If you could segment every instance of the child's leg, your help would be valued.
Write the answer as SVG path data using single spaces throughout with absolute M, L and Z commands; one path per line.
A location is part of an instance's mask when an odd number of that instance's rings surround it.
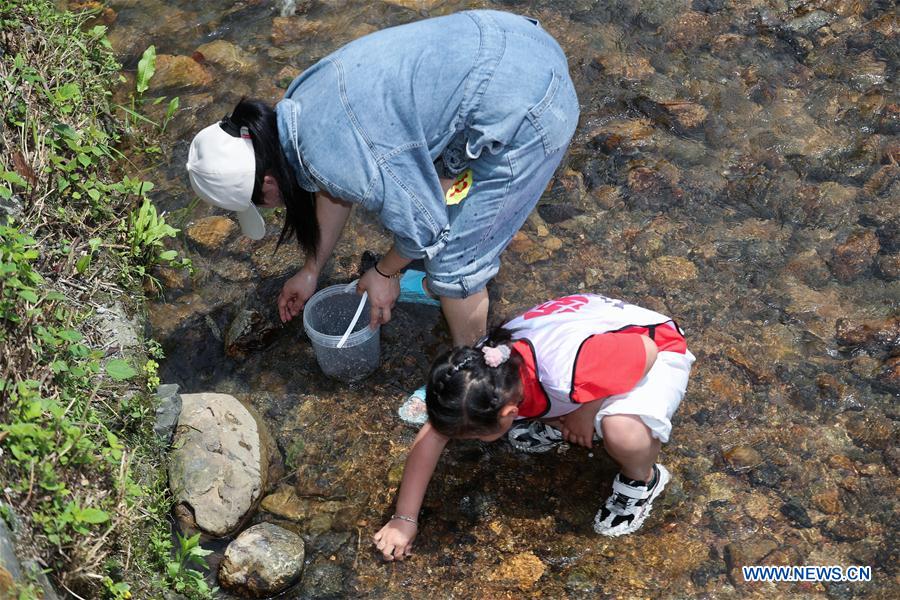
M 652 478 L 653 467 L 660 452 L 661 442 L 652 436 L 650 430 L 637 415 L 606 415 L 600 423 L 605 450 L 619 464 L 622 474 L 630 479 L 647 482 Z

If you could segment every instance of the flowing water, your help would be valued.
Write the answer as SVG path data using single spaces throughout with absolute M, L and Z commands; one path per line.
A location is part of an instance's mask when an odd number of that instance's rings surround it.
M 161 183 L 154 198 L 187 233 L 177 244 L 195 263 L 194 277 L 163 270 L 164 296 L 150 307 L 151 334 L 165 346 L 164 382 L 180 383 L 183 391 L 229 392 L 257 407 L 280 446 L 287 469 L 280 490 L 302 515 L 291 521 L 261 510 L 256 519 L 275 521 L 303 534 L 308 549 L 304 578 L 286 597 L 633 598 L 900 597 L 898 534 L 900 295 L 900 102 L 896 86 L 900 25 L 893 2 L 878 0 L 708 0 L 420 1 L 176 2 L 112 1 L 110 36 L 128 71 L 151 42 L 163 57 L 148 97 L 180 95 L 182 108 L 168 126 L 164 155 L 146 177 Z M 622 538 L 600 538 L 591 529 L 593 515 L 608 494 L 616 467 L 601 449 L 574 448 L 544 456 L 517 455 L 507 444 L 454 443 L 444 456 L 425 500 L 415 557 L 399 565 L 381 562 L 368 540 L 390 513 L 404 458 L 414 433 L 394 416 L 405 393 L 421 385 L 431 359 L 449 345 L 447 328 L 436 308 L 401 305 L 382 333 L 382 367 L 364 382 L 347 385 L 322 377 L 299 319 L 281 328 L 273 308 L 280 284 L 302 264 L 295 247 L 275 248 L 280 215 L 269 214 L 269 236 L 254 244 L 192 195 L 183 167 L 192 133 L 225 114 L 242 95 L 277 101 L 290 79 L 338 46 L 376 29 L 473 7 L 506 9 L 535 16 L 566 50 L 583 113 L 568 156 L 532 217 L 504 255 L 502 269 L 490 288 L 493 316 L 503 316 L 561 294 L 590 289 L 676 316 L 698 361 L 661 460 L 675 477 L 640 533 Z M 351 281 L 365 249 L 383 253 L 391 242 L 372 216 L 356 210 L 320 285 Z M 745 583 L 739 566 L 750 565 L 870 565 L 872 582 Z M 161 117 L 166 102 L 148 110 Z

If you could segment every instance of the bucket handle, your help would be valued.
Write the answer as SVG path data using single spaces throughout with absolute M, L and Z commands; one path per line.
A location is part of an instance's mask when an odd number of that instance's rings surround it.
M 364 291 L 362 295 L 354 316 L 353 317 L 348 327 L 335 347 L 339 349 L 343 347 L 358 321 L 363 309 L 368 296 L 367 291 Z M 357 285 L 359 280 L 358 279 L 351 282 L 347 285 L 346 289 L 347 293 L 355 291 Z

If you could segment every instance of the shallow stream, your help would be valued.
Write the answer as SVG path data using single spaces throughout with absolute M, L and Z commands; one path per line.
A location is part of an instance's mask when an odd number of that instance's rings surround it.
M 167 352 L 161 377 L 187 392 L 230 392 L 258 409 L 280 446 L 287 468 L 282 490 L 305 516 L 291 523 L 261 511 L 260 515 L 301 532 L 308 544 L 303 582 L 286 597 L 631 598 L 900 597 L 898 537 L 900 346 L 900 97 L 896 88 L 900 24 L 893 2 L 877 0 L 738 0 L 394 1 L 300 0 L 289 7 L 262 0 L 197 2 L 111 1 L 110 36 L 130 71 L 151 42 L 163 58 L 148 97 L 179 95 L 182 108 L 167 127 L 164 157 L 146 175 L 159 183 L 154 199 L 185 232 L 177 244 L 194 262 L 195 276 L 163 270 L 164 295 L 150 309 L 151 332 Z M 405 394 L 421 384 L 431 359 L 450 343 L 446 326 L 436 308 L 403 305 L 381 333 L 382 366 L 366 381 L 346 386 L 322 376 L 299 319 L 282 328 L 273 308 L 281 283 L 301 266 L 300 253 L 289 244 L 276 251 L 280 215 L 269 214 L 269 236 L 255 243 L 241 237 L 221 216 L 193 198 L 183 167 L 192 133 L 219 118 L 243 95 L 277 101 L 290 79 L 341 44 L 377 29 L 475 6 L 529 13 L 557 38 L 568 55 L 583 114 L 569 154 L 536 211 L 504 255 L 503 268 L 489 289 L 497 318 L 562 294 L 589 289 L 676 316 L 698 361 L 662 458 L 674 480 L 639 534 L 603 539 L 591 532 L 592 517 L 608 494 L 615 466 L 602 450 L 577 448 L 542 456 L 518 455 L 506 444 L 455 443 L 446 454 L 426 497 L 415 557 L 401 564 L 383 563 L 374 553 L 368 539 L 390 513 L 406 452 L 415 433 L 394 416 Z M 746 584 L 738 567 L 752 565 L 871 565 L 873 582 Z M 321 286 L 353 280 L 365 249 L 383 253 L 391 242 L 371 215 L 355 210 Z

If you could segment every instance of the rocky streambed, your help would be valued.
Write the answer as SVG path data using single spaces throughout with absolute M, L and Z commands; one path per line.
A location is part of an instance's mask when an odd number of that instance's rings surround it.
M 151 94 L 180 95 L 183 108 L 169 127 L 170 153 L 155 169 L 156 199 L 185 230 L 181 243 L 197 273 L 160 272 L 167 289 L 150 311 L 151 332 L 165 347 L 164 380 L 181 385 L 181 392 L 228 393 L 253 409 L 269 431 L 284 471 L 262 485 L 246 524 L 272 523 L 304 540 L 303 573 L 286 597 L 491 597 L 728 598 L 767 597 L 894 598 L 898 596 L 898 395 L 900 391 L 900 165 L 900 99 L 896 90 L 899 21 L 892 3 L 875 0 L 676 0 L 525 2 L 297 2 L 292 7 L 263 2 L 148 2 L 111 2 L 111 39 L 129 67 L 149 42 L 162 56 Z M 382 563 L 367 540 L 388 516 L 412 435 L 394 415 L 405 393 L 420 385 L 431 359 L 449 343 L 446 327 L 435 309 L 405 305 L 382 331 L 382 367 L 366 381 L 348 386 L 322 377 L 300 322 L 280 326 L 273 305 L 281 284 L 302 262 L 295 247 L 276 248 L 279 215 L 269 215 L 269 236 L 256 244 L 240 237 L 230 219 L 194 203 L 182 166 L 193 132 L 225 113 L 244 94 L 276 100 L 292 77 L 339 45 L 375 29 L 470 7 L 500 8 L 531 14 L 566 50 L 582 107 L 582 120 L 568 156 L 537 209 L 506 252 L 502 269 L 490 289 L 494 314 L 501 317 L 562 293 L 589 289 L 676 315 L 698 360 L 663 460 L 675 478 L 641 532 L 621 539 L 600 539 L 591 532 L 592 516 L 608 493 L 615 466 L 601 450 L 572 449 L 548 456 L 523 456 L 504 444 L 457 443 L 447 452 L 425 501 L 416 555 L 401 565 Z M 871 565 L 871 582 L 745 583 L 741 565 Z M 384 251 L 390 242 L 370 215 L 355 212 L 321 285 L 350 281 L 365 250 Z

